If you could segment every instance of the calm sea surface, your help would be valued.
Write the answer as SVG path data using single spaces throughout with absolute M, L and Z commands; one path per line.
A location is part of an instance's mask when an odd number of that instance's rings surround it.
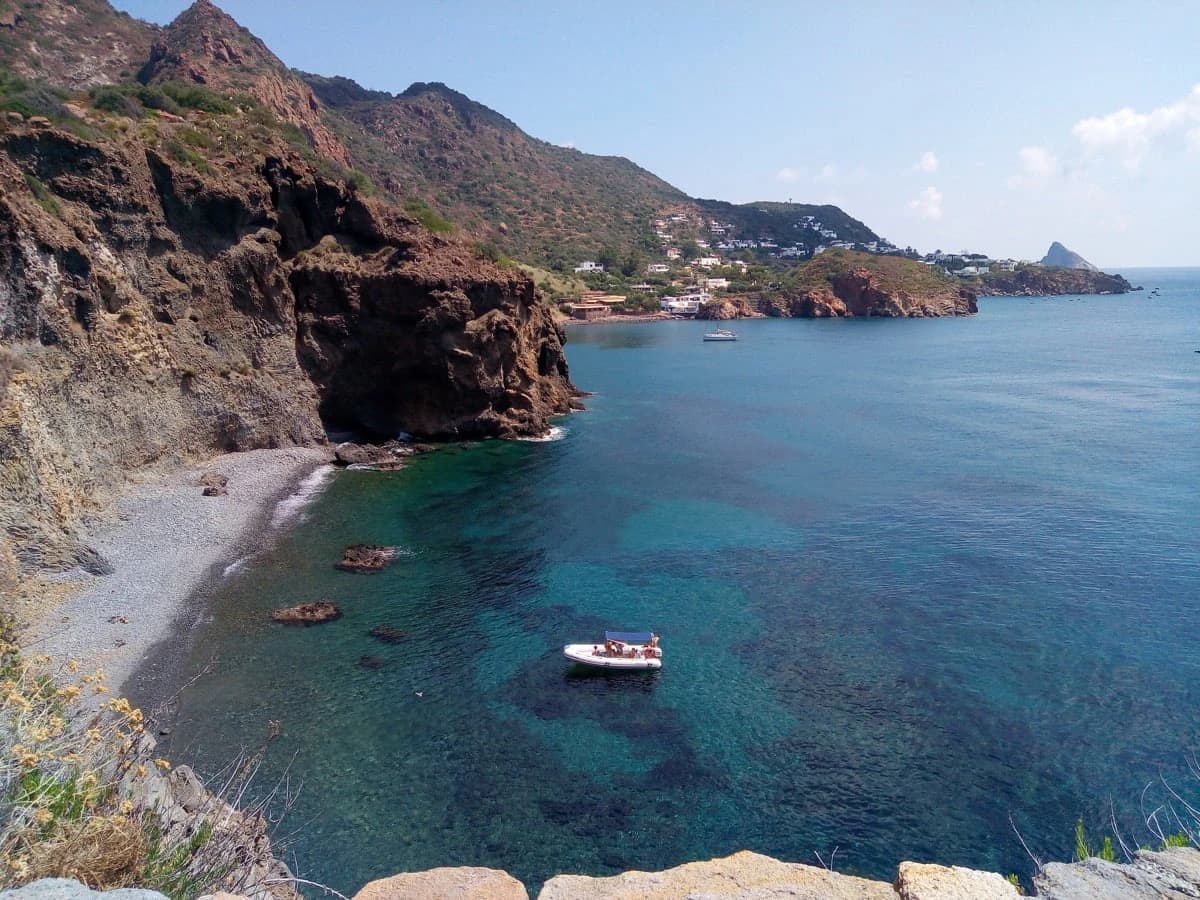
M 747 848 L 801 862 L 837 849 L 837 869 L 890 879 L 903 858 L 1026 873 L 1030 867 L 1009 823 L 1045 858 L 1069 858 L 1077 817 L 1101 832 L 1111 813 L 1140 842 L 1139 793 L 1160 775 L 1195 798 L 1200 784 L 1187 775 L 1186 754 L 1200 747 L 1200 353 L 1200 270 L 1132 270 L 1148 292 L 1120 297 L 984 299 L 978 317 L 946 320 L 740 321 L 737 344 L 702 344 L 699 321 L 573 328 L 568 353 L 575 382 L 596 394 L 555 443 L 481 443 L 424 456 L 399 473 L 340 472 L 276 547 L 228 576 L 186 662 L 186 676 L 217 657 L 213 673 L 185 689 L 169 752 L 210 774 L 281 722 L 258 785 L 269 789 L 286 766 L 304 789 L 286 823 L 300 874 L 351 892 L 373 876 L 443 865 L 499 866 L 533 885 L 556 873 L 656 869 Z M 598 640 L 605 627 L 660 631 L 667 660 L 658 675 L 589 677 L 572 672 L 558 653 L 563 642 Z M 398 545 L 403 554 L 385 574 L 359 577 L 332 569 L 343 547 L 357 541 Z M 273 606 L 331 597 L 346 611 L 341 621 L 305 630 L 270 624 Z M 380 623 L 403 629 L 408 639 L 389 645 L 367 635 Z

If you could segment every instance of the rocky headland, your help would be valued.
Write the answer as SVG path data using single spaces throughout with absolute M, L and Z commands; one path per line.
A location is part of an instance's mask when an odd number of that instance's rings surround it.
M 1022 265 L 1011 271 L 993 271 L 974 279 L 966 279 L 981 296 L 1046 296 L 1092 294 L 1122 294 L 1136 290 L 1123 276 L 1104 273 L 1094 269 L 1032 265 Z

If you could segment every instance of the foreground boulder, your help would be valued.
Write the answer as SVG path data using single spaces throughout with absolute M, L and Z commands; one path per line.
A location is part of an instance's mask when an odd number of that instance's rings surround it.
M 530 900 L 527 891 L 521 883 L 504 871 L 479 867 L 446 867 L 419 872 L 402 874 L 370 882 L 357 893 L 352 900 L 464 900 Z
M 1136 853 L 1132 864 L 1120 864 L 1093 858 L 1074 863 L 1049 863 L 1033 878 L 1037 896 L 1054 900 L 1148 900 L 1162 898 L 1200 898 L 1200 852 L 1191 847 L 1172 847 L 1159 852 L 1143 850 Z
M 397 550 L 393 547 L 370 545 L 356 545 L 345 548 L 341 561 L 335 564 L 336 568 L 346 571 L 362 573 L 371 573 L 383 570 L 397 556 Z
M 896 894 L 891 885 L 837 873 L 819 867 L 783 862 L 746 850 L 725 858 L 687 864 L 656 873 L 633 871 L 610 877 L 562 875 L 549 879 L 537 900 L 641 900 L 645 898 L 680 900 L 685 898 L 750 897 L 763 900 L 895 900 Z
M 901 900 L 937 900 L 953 898 L 970 898 L 974 900 L 1006 900 L 1020 896 L 1015 886 L 996 873 L 978 871 L 961 867 L 911 862 L 902 862 L 899 867 L 895 888 Z
M 274 610 L 271 616 L 274 621 L 286 624 L 297 624 L 306 625 L 317 624 L 335 620 L 341 617 L 342 613 L 339 607 L 328 601 L 318 601 Z

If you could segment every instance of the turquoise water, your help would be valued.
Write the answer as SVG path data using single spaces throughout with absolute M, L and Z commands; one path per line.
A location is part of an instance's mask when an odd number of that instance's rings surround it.
M 982 300 L 979 316 L 962 320 L 740 321 L 737 344 L 702 344 L 703 322 L 574 328 L 567 351 L 576 383 L 596 393 L 555 443 L 483 443 L 424 456 L 400 473 L 340 472 L 280 544 L 225 581 L 189 653 L 185 676 L 217 657 L 213 673 L 184 690 L 169 752 L 210 772 L 281 722 L 258 785 L 269 788 L 286 766 L 304 789 L 286 823 L 298 873 L 349 892 L 374 876 L 441 865 L 500 866 L 533 885 L 556 873 L 653 869 L 748 848 L 802 862 L 837 848 L 838 869 L 889 879 L 900 859 L 927 859 L 1003 871 L 1029 871 L 1009 817 L 1040 856 L 1068 858 L 1076 817 L 1101 830 L 1111 810 L 1139 841 L 1139 792 L 1162 773 L 1188 790 L 1185 755 L 1200 744 L 1200 354 L 1200 269 L 1128 272 L 1159 296 Z M 658 675 L 579 676 L 558 655 L 562 643 L 597 639 L 605 626 L 661 632 L 666 664 Z M 265 614 L 275 606 L 328 596 L 345 609 L 343 620 L 306 630 L 271 625 Z M 331 568 L 344 545 L 366 541 L 405 549 L 386 574 L 356 577 Z M 406 641 L 384 645 L 366 633 L 380 623 L 404 629 Z

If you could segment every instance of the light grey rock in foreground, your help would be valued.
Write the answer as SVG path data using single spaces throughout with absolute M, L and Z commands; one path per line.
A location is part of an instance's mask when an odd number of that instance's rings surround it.
M 911 862 L 901 862 L 894 887 L 902 900 L 949 900 L 953 898 L 976 900 L 1006 900 L 1020 896 L 1014 886 L 998 874 L 973 870 L 961 867 Z
M 1053 900 L 1173 900 L 1200 898 L 1200 851 L 1189 847 L 1167 849 L 1160 852 L 1138 851 L 1132 864 L 1119 864 L 1094 858 L 1075 863 L 1049 863 L 1034 878 L 1036 896 Z
M 0 892 L 0 900 L 168 900 L 163 895 L 155 891 L 138 889 L 120 889 L 107 892 L 95 891 L 72 879 L 56 878 L 45 878 L 30 883 L 22 887 Z

